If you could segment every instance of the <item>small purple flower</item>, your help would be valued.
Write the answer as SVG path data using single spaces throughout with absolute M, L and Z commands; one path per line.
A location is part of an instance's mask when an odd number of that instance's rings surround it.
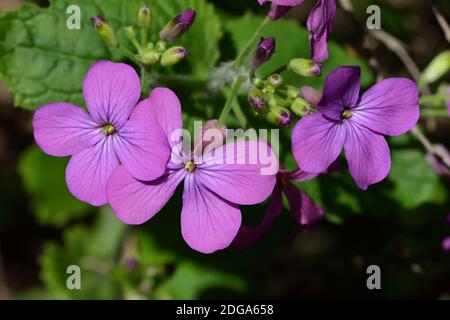
M 150 180 L 157 178 L 163 174 L 170 154 L 170 150 L 163 131 L 155 121 L 128 119 L 135 108 L 141 94 L 140 79 L 133 68 L 125 64 L 106 61 L 100 61 L 93 65 L 89 70 L 83 82 L 83 94 L 89 113 L 82 108 L 68 103 L 58 102 L 45 105 L 39 108 L 35 113 L 33 119 L 34 136 L 36 142 L 45 153 L 59 157 L 72 156 L 66 170 L 66 180 L 68 188 L 73 195 L 79 199 L 96 206 L 104 205 L 107 201 L 105 191 L 107 182 L 113 170 L 121 163 L 130 174 L 138 179 Z
M 191 26 L 194 22 L 196 17 L 196 13 L 193 9 L 188 9 L 171 20 L 161 31 L 159 35 L 161 39 L 173 43 L 177 41 Z
M 201 159 L 196 157 L 195 153 L 187 155 L 173 137 L 173 133 L 182 128 L 181 104 L 173 92 L 165 88 L 156 88 L 151 93 L 150 98 L 140 103 L 131 117 L 133 119 L 154 119 L 161 125 L 172 148 L 172 156 L 164 176 L 156 180 L 146 182 L 134 179 L 121 165 L 114 171 L 107 187 L 108 200 L 120 221 L 129 224 L 141 224 L 147 221 L 160 211 L 174 193 L 178 185 L 184 180 L 183 203 L 181 214 L 181 231 L 184 239 L 191 248 L 203 253 L 210 253 L 228 247 L 235 237 L 241 224 L 241 213 L 238 205 L 252 205 L 264 201 L 271 193 L 276 182 L 275 175 L 279 165 L 276 156 L 266 142 L 254 141 L 242 141 L 223 145 L 203 155 Z M 249 152 L 239 151 L 257 149 L 268 155 L 269 162 L 277 165 L 272 175 L 261 175 L 261 169 L 266 166 L 260 160 L 249 162 Z
M 316 173 L 323 172 L 339 155 L 344 148 L 350 172 L 360 189 L 366 190 L 368 186 L 384 179 L 389 172 L 391 163 L 389 147 L 383 135 L 394 136 L 400 135 L 411 129 L 417 122 L 419 118 L 419 92 L 416 83 L 406 78 L 392 78 L 384 80 L 372 87 L 360 97 L 360 67 L 339 67 L 329 75 L 325 81 L 323 95 L 317 107 L 318 112 L 303 118 L 298 122 L 292 133 L 292 151 L 299 168 L 307 172 Z
M 261 37 L 261 38 L 255 51 L 250 61 L 250 66 L 254 71 L 258 68 L 263 64 L 269 60 L 270 60 L 272 56 L 275 52 L 276 42 L 275 38 L 272 37 L 266 38 Z
M 320 63 L 328 59 L 329 55 L 327 46 L 332 30 L 333 21 L 336 14 L 336 0 L 318 0 L 315 6 L 310 13 L 307 22 L 307 27 L 310 34 L 311 58 L 316 62 Z
M 258 0 L 259 4 L 263 6 L 266 2 L 270 2 L 272 3 L 271 8 L 267 15 L 267 17 L 271 20 L 276 20 L 280 18 L 286 14 L 291 8 L 296 6 L 299 5 L 305 1 L 303 0 Z
M 255 245 L 260 242 L 281 214 L 283 210 L 282 194 L 284 193 L 289 203 L 291 217 L 295 219 L 301 226 L 297 234 L 310 230 L 316 226 L 322 219 L 325 213 L 323 209 L 313 203 L 313 201 L 303 192 L 289 181 L 303 182 L 316 178 L 319 174 L 311 174 L 298 170 L 290 172 L 281 169 L 277 175 L 277 182 L 274 189 L 270 203 L 269 203 L 262 221 L 256 227 L 242 226 L 233 244 L 240 250 L 242 250 Z

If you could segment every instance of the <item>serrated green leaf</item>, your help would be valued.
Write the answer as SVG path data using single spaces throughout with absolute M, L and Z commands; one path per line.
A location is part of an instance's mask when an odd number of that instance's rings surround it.
M 175 0 L 171 1 L 151 0 L 146 1 L 138 0 L 52 0 L 48 9 L 31 4 L 27 4 L 17 11 L 0 15 L 0 77 L 15 96 L 15 104 L 28 109 L 35 109 L 42 104 L 62 101 L 84 106 L 81 89 L 83 79 L 89 67 L 98 60 L 105 59 L 119 61 L 124 59 L 118 51 L 108 48 L 90 24 L 90 18 L 99 14 L 105 17 L 117 31 L 120 41 L 129 45 L 123 30 L 125 26 L 137 24 L 137 11 L 145 2 L 151 6 L 154 17 L 151 30 L 153 38 L 157 37 L 160 29 L 178 13 L 191 7 L 197 11 L 197 18 L 194 25 L 181 40 L 191 54 L 186 63 L 190 65 L 192 74 L 203 77 L 219 58 L 218 43 L 221 36 L 220 23 L 214 12 L 214 7 L 203 0 Z M 66 26 L 66 20 L 69 16 L 66 11 L 69 5 L 78 5 L 81 11 L 81 30 L 69 30 Z
M 21 155 L 18 166 L 18 172 L 22 179 L 23 184 L 31 199 L 32 210 L 40 224 L 56 226 L 63 226 L 73 219 L 81 217 L 89 213 L 91 207 L 84 203 L 79 201 L 69 193 L 65 183 L 65 169 L 69 158 L 58 158 L 49 156 L 40 151 L 38 147 L 32 146 Z

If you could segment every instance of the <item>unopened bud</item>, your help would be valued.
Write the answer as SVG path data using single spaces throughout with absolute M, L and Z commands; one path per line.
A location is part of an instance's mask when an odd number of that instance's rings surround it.
M 430 84 L 438 80 L 447 73 L 450 69 L 450 51 L 445 51 L 435 57 L 432 61 L 427 67 L 424 71 L 421 78 L 421 82 L 426 84 Z
M 287 96 L 292 99 L 295 99 L 299 97 L 300 95 L 300 89 L 299 89 L 296 87 L 292 86 L 288 86 L 287 91 Z
M 289 111 L 283 108 L 274 108 L 268 113 L 266 117 L 268 121 L 272 123 L 280 126 L 285 127 L 289 126 L 292 121 L 292 116 Z
M 139 60 L 143 63 L 147 65 L 153 64 L 159 61 L 161 55 L 153 49 L 143 49 L 139 54 Z
M 249 90 L 248 101 L 249 103 L 256 112 L 260 111 L 266 104 L 266 102 L 263 95 L 261 91 L 255 88 L 253 88 Z
M 267 16 L 271 21 L 276 20 L 284 16 L 292 7 L 293 6 L 288 6 L 278 5 L 274 3 L 273 3 L 271 7 L 271 8 L 267 14 Z
M 113 47 L 117 47 L 118 45 L 117 39 L 114 31 L 104 18 L 100 16 L 96 16 L 96 17 L 91 18 L 91 22 L 97 32 L 109 46 Z
M 301 98 L 296 98 L 298 99 L 295 99 L 291 106 L 291 109 L 293 113 L 300 117 L 303 117 L 307 115 L 311 112 L 311 107 L 307 101 Z
M 135 39 L 136 37 L 136 33 L 133 27 L 129 26 L 125 28 L 127 38 L 131 40 Z
M 319 103 L 322 97 L 322 93 L 319 91 L 313 88 L 308 86 L 305 86 L 300 89 L 300 96 L 305 100 L 312 106 L 317 106 Z
M 193 9 L 189 9 L 184 12 L 178 15 L 169 22 L 161 31 L 159 35 L 161 39 L 173 43 L 177 41 L 190 27 L 194 22 L 196 17 L 196 13 Z
M 280 87 L 283 83 L 283 78 L 278 74 L 272 74 L 268 79 L 269 84 L 276 88 Z
M 321 74 L 322 65 L 312 60 L 308 59 L 298 58 L 299 59 L 294 59 L 290 61 L 287 67 L 290 70 L 300 75 L 307 77 L 313 77 L 320 76 Z
M 187 51 L 184 47 L 178 46 L 170 48 L 163 53 L 161 60 L 161 65 L 164 66 L 171 66 L 176 64 L 183 60 L 186 56 L 187 55 Z
M 140 8 L 138 16 L 138 23 L 140 27 L 145 28 L 149 28 L 151 21 L 151 13 L 150 8 L 146 5 L 144 5 L 144 6 Z
M 256 77 L 252 79 L 252 84 L 258 88 L 262 88 L 264 86 L 264 82 L 261 78 L 257 77 Z
M 272 56 L 275 52 L 276 42 L 275 38 L 271 37 L 269 38 L 265 38 L 261 37 L 260 41 L 250 61 L 250 66 L 254 71 L 258 68 L 263 64 L 269 60 L 270 60 Z
M 167 48 L 167 43 L 164 41 L 161 40 L 156 43 L 156 49 L 160 52 L 164 52 Z

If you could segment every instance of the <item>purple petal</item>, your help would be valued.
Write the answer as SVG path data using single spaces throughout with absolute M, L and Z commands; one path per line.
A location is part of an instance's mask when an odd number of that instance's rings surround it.
M 200 184 L 196 182 L 193 173 L 186 177 L 184 186 L 183 197 L 183 206 L 181 214 L 181 230 L 184 239 L 191 248 L 203 253 L 210 253 L 228 247 L 236 236 L 241 224 L 241 212 L 237 206 L 223 199 Z
M 442 249 L 445 251 L 450 251 L 450 237 L 445 238 L 442 242 Z
M 131 116 L 131 119 L 140 120 L 152 120 L 157 122 L 164 131 L 169 141 L 171 147 L 177 143 L 177 139 L 171 139 L 172 134 L 178 129 L 182 129 L 182 117 L 180 101 L 174 92 L 167 88 L 154 88 L 151 92 L 150 97 L 140 102 Z
M 304 2 L 304 0 L 258 0 L 259 4 L 262 5 L 267 2 L 271 2 L 278 5 L 289 6 L 296 6 Z
M 347 125 L 347 139 L 344 146 L 345 153 L 351 174 L 360 189 L 366 190 L 369 185 L 376 183 L 384 179 L 389 172 L 391 163 L 389 147 L 384 137 L 350 121 Z
M 198 165 L 195 174 L 197 181 L 204 186 L 230 202 L 238 204 L 250 205 L 259 203 L 263 201 L 271 194 L 276 182 L 276 174 L 278 170 L 278 161 L 276 155 L 266 142 L 254 141 L 239 141 L 241 142 L 232 143 L 225 145 L 211 152 L 203 157 L 203 163 Z
M 338 158 L 346 139 L 346 131 L 343 124 L 327 120 L 321 113 L 316 113 L 305 117 L 300 120 L 295 127 L 292 134 L 292 149 L 293 155 L 300 169 L 307 172 L 316 173 L 322 173 Z
M 419 105 L 419 91 L 416 83 L 408 79 L 402 78 L 391 78 L 380 82 L 367 91 L 362 97 L 361 101 L 356 107 L 352 109 L 352 120 L 376 132 L 384 135 L 395 136 L 403 134 L 415 126 L 420 116 Z
M 75 154 L 85 149 L 94 145 L 102 139 L 103 135 L 101 130 L 85 110 L 80 107 L 65 103 L 52 103 L 43 106 L 36 110 L 33 117 L 33 125 L 35 141 L 45 153 L 55 156 L 66 156 Z
M 324 86 L 323 94 L 318 106 L 318 110 L 326 116 L 327 118 L 338 121 L 342 120 L 342 113 L 345 108 L 350 108 L 356 105 L 359 101 L 360 83 L 360 77 L 361 71 L 359 67 L 339 67 L 327 76 Z
M 336 12 L 336 4 L 335 0 L 318 0 L 315 6 L 310 13 L 307 22 L 307 27 L 310 33 L 311 57 L 313 60 L 320 63 L 328 59 L 329 55 L 327 46 L 332 30 L 333 23 Z
M 309 230 L 313 228 L 321 221 L 325 214 L 324 210 L 318 206 L 314 204 L 312 200 L 303 192 L 299 189 L 293 185 L 289 183 L 283 189 L 289 202 L 291 215 L 297 222 L 305 227 L 305 229 Z
M 66 180 L 69 191 L 78 199 L 95 206 L 100 206 L 106 204 L 106 185 L 111 174 L 115 168 L 119 165 L 119 161 L 114 150 L 112 139 L 111 137 L 106 137 L 99 142 L 94 146 L 74 155 L 70 160 L 66 169 Z
M 139 77 L 134 69 L 128 65 L 123 63 L 116 63 L 108 61 L 101 61 L 94 64 L 89 70 L 83 82 L 83 94 L 89 111 L 94 120 L 100 125 L 109 123 L 119 129 L 129 117 L 138 102 L 141 93 Z
M 242 226 L 241 227 L 234 241 L 234 244 L 238 250 L 244 250 L 259 243 L 264 237 L 277 219 L 281 214 L 283 210 L 282 197 L 281 186 L 276 184 L 273 194 L 272 198 L 266 209 L 263 219 L 256 227 Z
M 186 171 L 182 170 L 168 170 L 165 175 L 158 179 L 150 182 L 145 182 L 134 179 L 122 165 L 114 170 L 108 183 L 106 192 L 108 201 L 112 208 L 115 212 L 118 219 L 124 223 L 129 224 L 141 224 L 152 218 L 155 214 L 159 212 L 172 196 L 179 184 L 186 175 Z
M 303 182 L 312 180 L 319 176 L 321 174 L 317 173 L 309 173 L 299 169 L 296 170 L 291 172 L 287 172 L 283 174 L 290 180 L 294 180 L 299 182 Z
M 170 149 L 165 134 L 159 125 L 155 121 L 141 120 L 128 120 L 125 124 L 114 136 L 114 144 L 116 152 L 121 162 L 130 174 L 137 179 L 146 181 L 155 179 L 159 177 L 165 172 L 167 163 L 170 155 Z

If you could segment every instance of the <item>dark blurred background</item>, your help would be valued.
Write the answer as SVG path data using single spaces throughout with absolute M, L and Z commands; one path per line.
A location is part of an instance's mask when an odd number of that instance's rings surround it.
M 449 254 L 441 251 L 440 242 L 450 231 L 444 222 L 450 209 L 448 200 L 442 205 L 426 205 L 408 211 L 396 212 L 396 207 L 387 203 L 378 205 L 378 213 L 346 216 L 344 224 L 325 222 L 316 230 L 301 236 L 273 253 L 272 257 L 263 264 L 259 261 L 245 271 L 253 274 L 254 279 L 264 279 L 266 283 L 255 285 L 256 297 L 277 298 L 413 298 L 450 299 L 450 273 Z M 14 107 L 13 98 L 0 81 L 0 299 L 12 298 L 29 288 L 41 286 L 39 259 L 44 241 L 53 240 L 61 243 L 61 229 L 39 225 L 31 211 L 30 203 L 17 169 L 20 154 L 33 143 L 31 127 L 31 112 Z M 431 2 L 423 0 L 359 0 L 353 1 L 359 22 L 364 22 L 366 18 L 365 9 L 369 4 L 378 4 L 382 9 L 382 27 L 405 43 L 418 66 L 422 69 L 440 52 L 450 48 L 431 11 Z M 349 18 L 347 13 L 339 9 L 332 38 L 351 52 L 365 58 L 364 41 L 364 30 Z M 381 45 L 373 44 L 373 50 L 384 74 L 391 76 L 408 74 L 396 55 Z M 212 2 L 230 15 L 241 15 L 247 10 L 264 13 L 255 1 L 238 1 L 221 0 Z M 427 133 L 432 141 L 450 144 L 450 120 L 440 119 L 427 126 Z M 367 291 L 365 283 L 367 277 L 365 269 L 370 263 L 381 266 L 383 291 Z M 305 25 L 311 1 L 290 12 L 289 18 L 298 20 L 300 24 Z M 0 0 L 0 12 L 13 10 L 23 4 L 22 0 Z M 434 1 L 443 14 L 450 20 L 450 0 Z M 78 222 L 89 224 L 92 218 L 80 218 Z M 371 211 L 369 200 L 363 210 Z M 286 218 L 281 224 L 292 223 Z M 45 1 L 38 1 L 40 5 L 46 6 Z M 376 191 L 373 197 L 377 202 Z

